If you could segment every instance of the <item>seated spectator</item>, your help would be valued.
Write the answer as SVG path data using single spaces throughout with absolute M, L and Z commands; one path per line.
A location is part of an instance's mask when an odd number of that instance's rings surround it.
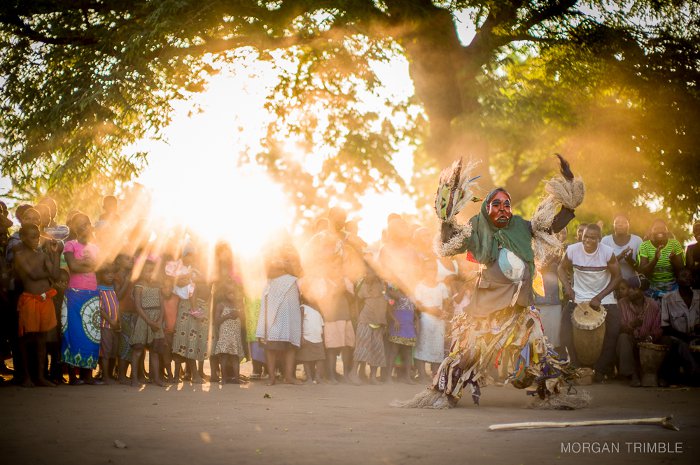
M 635 387 L 641 386 L 640 375 L 640 360 L 638 343 L 643 342 L 657 342 L 662 334 L 660 312 L 659 306 L 655 300 L 645 296 L 642 287 L 649 285 L 646 281 L 640 288 L 640 281 L 635 277 L 630 277 L 620 283 L 624 297 L 618 301 L 621 320 L 620 332 L 617 343 L 618 365 L 618 375 L 630 378 L 630 386 Z
M 670 345 L 670 351 L 661 369 L 661 376 L 663 380 L 671 383 L 698 384 L 700 380 L 700 367 L 691 352 L 689 346 L 692 340 L 700 336 L 700 291 L 691 289 L 691 281 L 692 275 L 690 270 L 685 269 L 679 273 L 677 289 L 664 295 L 661 301 L 661 324 L 664 336 L 663 343 Z M 683 375 L 679 374 L 682 367 Z
M 693 235 L 696 242 L 687 246 L 686 252 L 686 267 L 692 272 L 692 288 L 698 290 L 700 289 L 700 248 L 698 244 L 700 241 L 700 220 L 693 225 Z

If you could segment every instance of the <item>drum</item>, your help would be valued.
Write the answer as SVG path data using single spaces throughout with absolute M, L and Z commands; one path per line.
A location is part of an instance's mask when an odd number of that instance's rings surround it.
M 594 310 L 587 302 L 578 304 L 571 315 L 573 330 L 573 341 L 579 365 L 584 366 L 593 366 L 598 359 L 602 351 L 605 332 L 605 318 L 607 313 L 602 304 L 598 310 Z
M 647 342 L 642 342 L 638 344 L 639 350 L 641 370 L 642 374 L 641 385 L 644 387 L 654 387 L 658 386 L 658 382 L 657 373 L 669 350 L 669 346 Z

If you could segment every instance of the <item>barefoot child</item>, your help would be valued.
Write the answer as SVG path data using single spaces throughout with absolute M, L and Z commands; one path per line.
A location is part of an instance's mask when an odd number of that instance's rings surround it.
M 117 365 L 119 344 L 119 303 L 114 285 L 115 281 L 115 272 L 117 268 L 114 264 L 110 263 L 101 267 L 97 272 L 98 288 L 100 301 L 101 329 L 100 355 L 102 367 L 103 381 L 107 384 L 115 384 L 112 376 L 114 366 Z
M 131 349 L 131 338 L 138 315 L 136 312 L 133 297 L 133 290 L 134 284 L 132 280 L 132 275 L 134 262 L 132 256 L 123 252 L 116 256 L 115 263 L 116 268 L 115 277 L 115 289 L 119 303 L 119 322 L 120 330 L 119 334 L 118 353 L 119 362 L 118 363 L 119 382 L 122 384 L 129 384 L 127 377 L 127 370 L 131 363 L 132 350 Z M 132 372 L 136 373 L 137 368 L 132 368 Z
M 54 241 L 50 245 L 50 253 L 45 253 L 39 249 L 40 230 L 35 224 L 24 224 L 20 230 L 21 247 L 16 247 L 13 261 L 17 276 L 23 285 L 25 291 L 20 295 L 17 307 L 19 318 L 19 347 L 22 354 L 24 375 L 23 387 L 34 387 L 29 372 L 30 363 L 27 357 L 30 345 L 35 347 L 37 357 L 36 361 L 38 369 L 37 382 L 40 386 L 46 386 L 55 387 L 56 385 L 45 378 L 46 346 L 46 337 L 49 331 L 55 330 L 57 324 L 52 297 L 57 293 L 50 285 L 50 279 L 58 280 L 59 266 L 58 246 Z
M 224 383 L 240 384 L 240 358 L 246 356 L 242 335 L 242 323 L 241 319 L 245 317 L 241 290 L 232 282 L 227 282 L 217 294 L 214 312 L 214 327 L 218 327 L 218 338 L 213 353 L 218 356 L 218 361 L 221 365 L 222 376 Z M 212 366 L 212 377 L 215 371 Z
M 363 362 L 370 365 L 370 371 L 369 384 L 378 384 L 377 375 L 379 367 L 386 367 L 386 357 L 384 339 L 387 323 L 387 310 L 388 306 L 384 294 L 384 284 L 374 272 L 370 271 L 361 284 L 358 290 L 358 296 L 362 301 L 362 309 L 358 319 L 356 344 L 354 352 L 354 364 L 350 379 L 353 384 L 359 384 L 358 369 Z
M 132 353 L 132 387 L 140 384 L 136 372 L 133 368 L 139 366 L 139 358 L 144 349 L 149 349 L 150 377 L 155 385 L 164 386 L 160 376 L 159 355 L 165 347 L 164 334 L 162 328 L 162 320 L 163 316 L 161 288 L 154 274 L 155 268 L 155 262 L 150 256 L 145 262 L 140 276 L 134 287 L 134 298 L 135 308 L 138 316 L 131 339 Z
M 177 318 L 172 346 L 172 352 L 175 363 L 174 378 L 179 381 L 181 362 L 185 362 L 187 371 L 193 383 L 200 384 L 204 383 L 203 370 L 203 364 L 208 355 L 208 344 L 210 313 L 211 285 L 200 277 L 194 284 L 193 299 L 179 299 Z
M 302 338 L 301 345 L 296 355 L 297 362 L 303 363 L 306 379 L 306 384 L 319 384 L 321 381 L 321 375 L 324 371 L 325 363 L 325 348 L 323 342 L 323 330 L 324 322 L 320 313 L 310 305 L 302 304 Z

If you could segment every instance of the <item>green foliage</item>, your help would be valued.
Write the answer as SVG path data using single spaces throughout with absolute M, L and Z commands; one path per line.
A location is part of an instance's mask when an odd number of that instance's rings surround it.
M 675 34 L 676 24 L 657 24 L 657 36 L 634 38 L 629 31 L 583 22 L 575 31 L 571 41 L 545 47 L 535 55 L 526 48 L 514 49 L 498 72 L 489 74 L 490 89 L 483 94 L 484 114 L 483 129 L 491 140 L 492 164 L 498 183 L 507 185 L 520 198 L 526 197 L 539 181 L 556 167 L 551 156 L 554 151 L 564 153 L 587 183 L 587 198 L 577 214 L 584 222 L 602 220 L 609 226 L 615 213 L 631 214 L 637 230 L 642 234 L 655 216 L 670 219 L 678 226 L 687 225 L 698 212 L 700 194 L 696 172 L 700 172 L 700 157 L 697 150 L 700 134 L 692 128 L 700 110 L 698 87 L 700 54 L 697 22 L 680 30 L 685 37 Z M 527 211 L 534 209 L 535 202 L 526 199 L 522 206 Z M 679 237 L 688 237 L 688 231 L 678 228 Z
M 268 108 L 277 116 L 262 143 L 262 150 L 247 155 L 264 165 L 295 199 L 303 216 L 312 214 L 333 199 L 352 207 L 361 192 L 402 184 L 392 158 L 402 144 L 416 147 L 416 175 L 409 190 L 429 205 L 439 169 L 460 154 L 485 160 L 482 174 L 512 190 L 526 213 L 534 205 L 541 179 L 555 170 L 552 154 L 558 151 L 570 158 L 576 171 L 586 179 L 589 194 L 580 217 L 606 216 L 635 203 L 641 212 L 652 199 L 678 222 L 685 223 L 700 203 L 697 148 L 698 84 L 698 7 L 692 2 L 676 0 L 600 1 L 553 0 L 445 1 L 416 0 L 290 1 L 167 0 L 7 0 L 0 3 L 0 172 L 11 177 L 17 197 L 30 198 L 49 192 L 71 202 L 79 195 L 100 195 L 129 180 L 146 162 L 145 154 L 132 153 L 131 144 L 145 137 L 157 137 L 172 117 L 172 103 L 202 91 L 217 68 L 248 53 L 277 64 L 280 80 L 268 99 Z M 415 86 L 415 97 L 405 100 L 388 98 L 372 64 L 404 54 Z M 460 43 L 455 30 L 454 13 L 466 8 L 477 32 L 469 44 Z M 306 154 L 299 158 L 285 148 L 290 141 Z

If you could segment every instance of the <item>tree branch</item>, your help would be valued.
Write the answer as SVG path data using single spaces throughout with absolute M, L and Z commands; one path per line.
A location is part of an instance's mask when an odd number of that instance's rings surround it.
M 34 30 L 21 19 L 19 15 L 13 12 L 4 12 L 0 14 L 0 23 L 7 25 L 12 27 L 17 35 L 38 42 L 55 45 L 94 45 L 98 42 L 95 38 L 82 36 L 63 36 L 51 37 Z
M 565 14 L 574 6 L 575 6 L 578 0 L 555 0 L 554 2 L 533 13 L 520 29 L 525 32 L 529 31 L 533 27 L 539 24 L 550 19 L 559 17 Z

